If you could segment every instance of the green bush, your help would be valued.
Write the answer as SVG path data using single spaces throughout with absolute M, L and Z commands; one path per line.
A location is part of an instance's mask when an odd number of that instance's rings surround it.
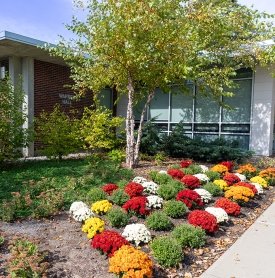
M 187 168 L 183 168 L 182 170 L 187 176 L 187 174 L 191 175 L 198 174 L 202 172 L 201 167 L 198 165 L 193 164 L 191 165 Z
M 130 182 L 124 179 L 122 180 L 120 180 L 117 184 L 119 188 L 124 189 L 124 187 Z
M 209 170 L 211 171 L 206 171 L 205 173 L 211 182 L 213 182 L 215 180 L 220 179 L 221 175 L 217 172 L 213 171 Z
M 107 194 L 100 188 L 94 188 L 90 189 L 87 193 L 87 200 L 89 200 L 91 202 L 96 202 L 102 200 L 107 199 Z
M 108 155 L 109 159 L 120 164 L 121 163 L 125 160 L 126 157 L 125 152 L 124 150 L 114 149 L 109 152 L 108 151 Z
M 176 188 L 171 184 L 167 183 L 169 184 L 161 184 L 157 192 L 159 196 L 160 195 L 164 200 L 170 200 L 175 198 L 178 192 L 177 188 Z
M 173 218 L 179 218 L 183 216 L 188 212 L 188 208 L 187 207 L 183 202 L 174 200 L 169 200 L 171 201 L 167 201 L 164 205 L 164 212 L 169 216 Z
M 21 81 L 13 87 L 10 79 L 6 78 L 2 79 L 0 77 L 0 167 L 7 161 L 13 160 L 21 156 L 22 156 L 22 148 L 27 146 L 31 139 L 32 129 L 21 128 L 27 119 L 27 115 L 25 107 L 24 98 L 24 93 L 22 89 L 22 81 Z
M 185 189 L 185 185 L 181 182 L 177 180 L 171 179 L 173 180 L 168 181 L 167 184 L 168 185 L 170 185 L 176 189 L 177 191 L 178 192 L 184 189 Z
M 183 254 L 181 245 L 174 239 L 170 237 L 166 236 L 167 237 L 163 237 L 155 238 L 150 245 L 151 248 L 153 252 L 153 255 L 156 260 L 161 266 L 166 267 L 174 267 L 178 265 L 183 259 Z
M 117 189 L 117 191 L 116 189 L 110 197 L 110 200 L 115 204 L 119 206 L 121 206 L 126 203 L 129 199 L 129 195 L 125 193 L 123 189 Z
M 222 196 L 223 194 L 223 190 L 217 185 L 213 183 L 208 183 L 204 185 L 203 188 L 204 189 L 211 193 L 214 197 L 217 196 Z
M 156 165 L 160 166 L 164 164 L 163 163 L 166 159 L 167 158 L 164 152 L 158 152 L 155 156 L 155 161 Z
M 173 180 L 172 177 L 166 174 L 162 174 L 157 172 L 158 171 L 152 171 L 149 173 L 149 177 L 156 183 L 160 185 L 168 183 L 169 181 Z
M 168 216 L 165 213 L 157 211 L 155 212 L 154 212 L 147 217 L 146 222 L 147 227 L 153 230 L 160 231 L 166 231 L 171 229 L 173 225 L 171 221 Z
M 128 223 L 130 218 L 128 214 L 123 210 L 120 208 L 112 208 L 107 214 L 107 218 L 110 223 L 112 227 L 114 227 L 118 228 L 126 226 Z
M 197 248 L 202 246 L 205 245 L 206 239 L 206 234 L 204 230 L 199 227 L 197 227 L 187 224 L 183 224 L 176 227 L 175 228 L 171 233 L 172 237 L 176 239 L 182 247 L 184 247 L 188 246 L 193 248 Z
M 173 164 L 168 167 L 171 169 L 181 169 L 181 166 L 178 164 Z

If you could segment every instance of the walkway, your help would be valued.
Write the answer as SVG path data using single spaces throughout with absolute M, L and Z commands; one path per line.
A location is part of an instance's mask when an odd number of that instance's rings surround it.
M 233 245 L 209 268 L 199 277 L 204 278 L 275 278 L 275 199 L 273 203 L 256 221 Z

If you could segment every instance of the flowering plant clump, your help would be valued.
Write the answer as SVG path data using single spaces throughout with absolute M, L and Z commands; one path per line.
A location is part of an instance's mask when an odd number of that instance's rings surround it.
M 124 237 L 130 242 L 134 242 L 137 247 L 140 243 L 148 243 L 151 239 L 151 235 L 150 233 L 144 224 L 130 224 L 125 227 L 123 232 L 122 235 Z
M 94 216 L 93 212 L 87 207 L 82 207 L 77 210 L 73 211 L 72 215 L 71 213 L 73 219 L 76 221 L 81 222 L 86 220 L 87 219 L 92 217 L 93 216 Z
M 232 173 L 226 173 L 223 178 L 224 182 L 225 180 L 229 186 L 230 186 L 235 183 L 237 183 L 241 181 L 239 177 L 236 175 Z
M 114 231 L 110 231 L 106 230 L 101 233 L 94 236 L 91 243 L 91 247 L 95 249 L 99 249 L 102 253 L 104 253 L 109 257 L 113 256 L 114 252 L 124 245 L 129 245 L 129 242 L 123 237 L 118 233 Z
M 258 195 L 263 194 L 264 190 L 263 192 L 263 188 L 260 184 L 256 183 L 252 183 L 250 184 L 254 185 L 255 189 L 256 187 L 257 193 Z
M 88 208 L 88 207 L 84 202 L 80 201 L 76 201 L 72 203 L 69 210 L 69 213 L 72 214 L 76 211 L 80 209 L 81 208 Z
M 199 179 L 201 183 L 206 183 L 210 181 L 210 180 L 207 176 L 206 174 L 198 173 L 200 174 L 196 174 L 192 175 Z
M 271 184 L 269 185 L 274 185 L 275 177 L 275 167 L 271 167 L 269 168 L 268 168 L 260 172 L 259 175 L 261 177 L 268 181 Z
M 136 183 L 143 184 L 145 182 L 147 182 L 147 179 L 143 177 L 139 176 L 137 176 L 131 181 Z
M 268 186 L 268 184 L 266 180 L 260 176 L 256 176 L 250 179 L 251 182 L 260 184 L 263 188 L 267 188 Z
M 157 190 L 159 189 L 159 185 L 152 181 L 147 181 L 149 182 L 145 182 L 141 185 L 144 187 L 144 192 L 152 194 L 156 194 Z
M 238 216 L 240 213 L 241 208 L 237 203 L 233 202 L 226 198 L 221 198 L 216 201 L 214 206 L 218 208 L 221 208 L 225 210 L 228 215 Z
M 257 169 L 251 164 L 244 164 L 246 165 L 242 165 L 237 169 L 237 173 L 242 174 L 251 178 L 257 171 Z
M 167 171 L 165 170 L 161 170 L 157 173 L 162 174 L 167 174 Z
M 117 188 L 118 190 L 118 186 L 115 184 L 110 183 L 108 184 L 107 184 L 103 186 L 102 185 L 102 190 L 108 194 L 109 195 L 111 195 Z
M 148 255 L 145 253 L 131 246 L 125 245 L 115 252 L 113 257 L 110 258 L 109 263 L 109 272 L 111 272 L 122 278 L 151 278 L 153 275 L 153 264 Z
M 201 186 L 201 182 L 200 181 L 196 176 L 190 175 L 186 175 L 181 179 L 181 183 L 182 182 L 190 189 L 192 189 L 197 188 Z
M 239 182 L 235 184 L 232 185 L 235 186 L 241 186 L 249 188 L 253 191 L 254 194 L 257 194 L 258 192 L 256 188 L 253 184 L 245 182 Z
M 176 197 L 176 200 L 181 201 L 186 204 L 186 206 L 190 209 L 197 206 L 203 206 L 203 202 L 200 195 L 196 192 L 192 190 L 188 189 L 186 189 L 179 192 Z
M 226 166 L 229 172 L 231 172 L 233 170 L 234 164 L 232 161 L 224 161 L 219 163 L 222 164 L 220 165 Z
M 230 189 L 225 192 L 225 198 L 231 199 L 237 202 L 248 202 L 252 197 L 253 199 L 254 195 L 253 191 L 249 188 L 248 188 L 241 186 L 232 186 Z
M 194 189 L 195 192 L 199 194 L 204 203 L 208 203 L 212 198 L 212 194 L 206 190 L 201 188 L 197 189 Z
M 160 197 L 155 195 L 151 195 L 146 197 L 147 199 L 147 207 L 150 208 L 161 208 L 163 203 L 163 199 Z
M 217 221 L 216 217 L 209 213 L 210 212 L 199 210 L 195 210 L 191 212 L 190 212 L 188 216 L 188 222 L 193 225 L 196 226 L 198 226 L 205 230 L 207 232 L 212 233 L 218 230 L 219 227 Z
M 229 218 L 227 213 L 226 212 L 223 208 L 213 207 L 208 207 L 204 210 L 215 216 L 217 220 L 218 223 L 220 223 L 228 221 Z
M 128 212 L 132 212 L 140 216 L 144 216 L 149 214 L 149 211 L 147 207 L 147 198 L 144 196 L 140 196 L 138 197 L 134 197 L 127 201 L 122 207 L 124 209 Z
M 130 196 L 130 198 L 138 196 L 141 196 L 143 192 L 144 188 L 141 184 L 135 182 L 132 182 L 128 183 L 125 187 L 124 191 Z
M 192 160 L 182 160 L 180 163 L 181 168 L 187 168 L 188 167 L 193 163 Z
M 219 180 L 214 180 L 213 183 L 217 185 L 224 191 L 226 191 L 229 187 L 226 181 L 225 181 L 221 179 L 217 179 Z
M 209 170 L 216 172 L 217 172 L 223 175 L 224 174 L 228 172 L 228 168 L 226 166 L 219 164 L 218 164 L 214 166 Z
M 95 217 L 94 217 L 87 219 L 82 227 L 82 231 L 86 233 L 88 238 L 91 239 L 98 233 L 99 233 L 103 232 L 104 228 L 104 221 L 99 218 Z
M 102 201 L 98 201 L 92 204 L 92 208 L 91 206 L 92 211 L 98 214 L 104 214 L 108 212 L 112 207 L 112 204 L 107 200 L 100 200 Z
M 246 176 L 243 174 L 238 173 L 234 173 L 240 180 L 242 182 L 246 180 Z
M 181 180 L 184 176 L 184 174 L 181 170 L 177 169 L 169 169 L 167 172 L 167 174 L 174 178 L 175 179 Z
M 199 166 L 204 174 L 206 172 L 210 169 L 206 166 L 204 165 L 199 165 Z

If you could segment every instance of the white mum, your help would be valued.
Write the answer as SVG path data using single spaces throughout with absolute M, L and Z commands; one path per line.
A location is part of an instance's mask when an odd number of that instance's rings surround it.
M 257 191 L 258 196 L 259 194 L 263 194 L 264 190 L 263 192 L 263 187 L 258 183 L 252 183 L 250 184 L 254 185 Z
M 242 182 L 246 180 L 246 176 L 242 174 L 238 173 L 234 173 L 234 175 L 238 176 Z
M 152 181 L 147 181 L 149 182 L 145 182 L 141 185 L 144 187 L 144 192 L 152 194 L 156 194 L 157 190 L 159 189 L 159 185 Z
M 162 174 L 167 174 L 167 171 L 165 170 L 161 170 L 157 173 Z
M 221 208 L 212 207 L 208 207 L 204 209 L 206 210 L 204 211 L 206 211 L 215 216 L 217 220 L 218 223 L 225 222 L 229 220 L 228 215 L 225 210 Z
M 84 202 L 80 201 L 76 201 L 72 203 L 69 210 L 70 214 L 71 214 L 76 211 L 80 209 L 81 208 L 88 208 L 88 207 Z
M 72 215 L 73 219 L 80 222 L 85 221 L 85 220 L 94 216 L 94 214 L 90 209 L 86 207 L 83 207 L 73 212 Z
M 134 242 L 136 246 L 140 244 L 141 243 L 148 243 L 151 239 L 151 235 L 150 233 L 144 224 L 131 224 L 126 226 L 122 234 L 122 236 L 126 238 L 126 240 L 131 241 L 129 242 Z
M 151 195 L 146 197 L 147 199 L 147 204 L 148 208 L 161 208 L 163 203 L 163 199 L 160 197 L 155 195 Z
M 133 179 L 133 183 L 134 182 L 142 184 L 145 182 L 148 182 L 146 181 L 148 180 L 143 177 L 137 176 Z
M 203 173 L 207 172 L 209 169 L 207 166 L 203 165 L 199 165 Z
M 201 188 L 197 188 L 199 189 L 194 189 L 194 191 L 198 193 L 204 202 L 207 203 L 212 199 L 212 194 L 206 190 Z
M 201 182 L 205 183 L 209 182 L 210 179 L 208 178 L 206 174 L 198 173 L 200 174 L 194 174 L 193 176 L 197 177 Z

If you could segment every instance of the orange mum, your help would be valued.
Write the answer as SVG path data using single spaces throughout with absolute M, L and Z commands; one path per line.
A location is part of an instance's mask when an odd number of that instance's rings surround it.
M 254 195 L 253 191 L 249 188 L 241 186 L 231 186 L 230 189 L 225 192 L 225 197 L 234 201 L 241 202 L 248 202 L 252 197 L 253 199 Z

